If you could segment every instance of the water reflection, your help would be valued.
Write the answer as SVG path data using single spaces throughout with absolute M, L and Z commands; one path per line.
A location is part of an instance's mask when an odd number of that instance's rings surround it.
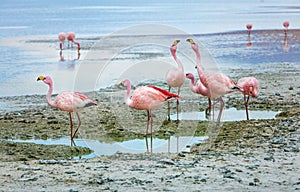
M 245 110 L 238 110 L 235 108 L 230 108 L 228 109 L 224 109 L 223 114 L 222 112 L 222 117 L 221 121 L 225 122 L 232 121 L 240 121 L 245 120 Z M 199 120 L 203 121 L 207 120 L 205 111 L 200 112 L 198 111 L 193 111 L 189 112 L 185 112 L 179 113 L 179 120 Z M 256 111 L 250 111 L 249 109 L 249 114 L 251 115 L 251 119 L 274 119 L 276 115 L 277 114 L 281 112 L 271 111 L 262 110 Z M 176 115 L 171 115 L 171 120 L 175 120 L 176 119 Z M 214 113 L 212 113 L 212 116 L 214 116 Z
M 58 60 L 66 65 L 64 65 L 65 68 L 74 70 L 75 68 L 76 61 L 80 60 L 80 57 L 81 55 L 79 51 L 78 50 L 77 55 L 73 53 L 75 52 L 69 51 L 65 51 L 65 57 L 62 50 L 60 50 L 59 55 L 60 59 Z
M 202 141 L 208 138 L 205 136 L 196 136 L 198 137 L 190 136 L 171 136 L 166 138 L 146 137 L 143 139 L 134 139 L 125 141 L 117 142 L 113 142 L 109 143 L 96 140 L 80 139 L 74 139 L 77 146 L 86 147 L 90 148 L 94 151 L 93 153 L 82 157 L 85 158 L 91 158 L 96 156 L 107 155 L 112 155 L 118 152 L 135 154 L 148 152 L 153 153 L 177 153 L 180 151 L 190 151 L 190 146 L 204 142 Z M 9 140 L 15 142 L 25 142 L 38 144 L 51 145 L 65 145 L 69 146 L 70 141 L 69 137 L 65 137 L 57 139 L 38 140 L 34 139 L 30 140 Z
M 284 39 L 283 46 L 283 50 L 287 52 L 289 51 L 290 47 L 288 42 L 288 38 L 287 34 L 285 34 Z

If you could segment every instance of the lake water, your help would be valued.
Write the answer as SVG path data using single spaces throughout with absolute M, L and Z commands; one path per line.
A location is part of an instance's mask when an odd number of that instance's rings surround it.
M 79 65 L 87 62 L 96 63 L 92 56 L 91 50 L 87 50 L 83 47 L 80 61 L 76 60 L 77 56 L 75 52 L 70 51 L 64 52 L 65 62 L 59 62 L 58 44 L 56 37 L 59 31 L 75 31 L 79 41 L 88 41 L 85 37 L 107 35 L 139 25 L 161 25 L 189 34 L 200 34 L 198 37 L 210 52 L 213 58 L 224 64 L 233 63 L 239 66 L 246 64 L 281 62 L 299 62 L 300 44 L 296 41 L 289 41 L 289 52 L 283 50 L 283 34 L 279 34 L 275 37 L 268 34 L 264 34 L 260 36 L 253 34 L 252 39 L 253 49 L 245 49 L 247 38 L 244 33 L 233 35 L 224 35 L 219 32 L 245 31 L 246 23 L 253 23 L 253 29 L 283 29 L 282 24 L 283 20 L 290 20 L 292 30 L 300 27 L 300 8 L 298 0 L 276 0 L 272 1 L 262 0 L 247 1 L 229 0 L 225 3 L 221 1 L 212 1 L 208 0 L 200 1 L 193 0 L 186 2 L 176 0 L 172 1 L 111 1 L 107 0 L 101 1 L 94 0 L 66 1 L 56 0 L 50 1 L 30 0 L 26 1 L 20 0 L 2 0 L 0 6 L 0 74 L 0 85 L 1 89 L 0 96 L 44 94 L 46 89 L 44 85 L 37 85 L 35 80 L 38 75 L 51 74 L 56 81 L 54 92 L 60 92 L 75 86 L 64 79 L 71 79 L 78 74 Z M 138 57 L 143 60 L 149 60 L 149 55 L 161 61 L 171 57 L 168 48 L 170 42 L 166 42 L 163 48 L 152 45 L 145 47 L 132 48 L 116 46 L 117 52 L 121 52 L 122 60 L 117 60 L 123 68 L 129 63 L 136 62 L 136 56 L 148 52 L 147 57 Z M 115 70 L 105 77 L 107 81 L 99 82 L 82 82 L 83 86 L 76 87 L 78 91 L 87 91 L 101 88 L 112 85 L 119 75 Z M 34 48 L 35 44 L 29 49 L 16 46 L 10 41 L 5 39 L 17 37 L 21 39 L 34 39 L 34 36 L 39 36 L 38 42 L 44 42 L 44 47 Z M 153 29 L 157 34 L 161 33 L 160 29 Z M 145 35 L 151 29 L 144 28 Z M 90 58 L 85 57 L 88 53 Z M 54 54 L 49 54 L 52 50 Z

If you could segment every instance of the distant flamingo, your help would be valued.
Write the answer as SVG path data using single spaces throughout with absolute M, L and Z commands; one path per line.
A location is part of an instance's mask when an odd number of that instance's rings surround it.
M 208 101 L 209 105 L 206 110 L 206 115 L 208 115 L 208 111 L 210 110 L 211 106 L 211 100 L 209 96 L 210 96 L 210 93 L 208 89 L 204 86 L 200 80 L 197 81 L 195 86 L 195 79 L 193 74 L 191 73 L 187 73 L 186 75 L 186 79 L 187 78 L 191 80 L 190 84 L 190 88 L 192 91 L 193 92 L 197 94 L 202 94 L 200 95 L 206 96 L 208 97 Z
M 235 82 L 225 75 L 221 73 L 217 72 L 204 72 L 204 69 L 200 61 L 200 54 L 198 44 L 193 41 L 193 39 L 187 39 L 187 40 L 190 44 L 196 55 L 196 67 L 201 83 L 208 89 L 209 93 L 208 97 L 211 98 L 218 98 L 218 102 L 220 102 L 220 107 L 219 114 L 217 120 L 217 122 L 219 122 L 222 114 L 222 111 L 224 107 L 224 102 L 221 96 L 235 91 L 240 88 L 238 87 L 237 87 Z
M 168 72 L 166 76 L 166 80 L 169 87 L 169 92 L 171 91 L 171 87 L 177 87 L 178 89 L 177 95 L 178 94 L 179 96 L 181 87 L 184 83 L 185 79 L 184 69 L 183 66 L 181 62 L 176 55 L 177 45 L 180 41 L 181 40 L 175 40 L 171 46 L 170 49 L 172 55 L 174 59 L 178 65 L 178 67 L 171 68 Z M 179 101 L 177 98 L 176 108 L 177 116 L 177 121 L 178 119 L 178 113 Z M 170 104 L 168 101 L 168 118 L 170 121 Z
M 85 108 L 93 105 L 97 105 L 98 104 L 94 101 L 93 101 L 83 94 L 78 92 L 74 92 L 66 91 L 61 93 L 56 96 L 55 100 L 52 100 L 51 97 L 53 89 L 53 83 L 51 77 L 47 76 L 46 77 L 42 76 L 37 77 L 37 81 L 41 80 L 42 81 L 46 84 L 50 86 L 49 87 L 48 93 L 46 97 L 48 105 L 54 108 L 56 108 L 63 111 L 67 111 L 69 113 L 70 123 L 70 129 L 71 147 L 73 143 L 76 147 L 76 145 L 74 141 L 74 138 L 81 124 L 81 123 L 78 112 Z M 75 112 L 77 116 L 78 122 L 78 126 L 74 133 L 72 129 L 73 127 L 71 112 Z
M 62 50 L 62 46 L 65 40 L 66 36 L 67 35 L 63 32 L 61 32 L 58 34 L 58 38 L 60 42 L 60 50 Z
M 173 99 L 178 99 L 179 97 L 178 95 L 171 93 L 167 91 L 154 86 L 142 86 L 137 88 L 134 92 L 131 98 L 130 99 L 131 84 L 129 80 L 124 80 L 121 84 L 127 87 L 127 92 L 125 97 L 125 101 L 128 106 L 137 110 L 146 110 L 148 115 L 146 134 L 147 135 L 148 135 L 148 131 L 149 125 L 150 123 L 150 133 L 152 136 L 152 116 L 151 111 L 154 110 L 158 109 L 164 105 L 167 102 Z
M 251 25 L 250 23 L 246 25 L 246 27 L 248 30 L 248 36 L 250 36 L 251 31 L 252 27 L 252 23 Z
M 241 91 L 244 95 L 244 103 L 246 111 L 247 120 L 249 120 L 248 109 L 248 104 L 250 95 L 252 97 L 257 97 L 258 95 L 259 84 L 256 78 L 254 77 L 245 77 L 238 80 L 237 85 L 239 87 L 240 93 Z
M 78 46 L 78 53 L 80 51 L 81 47 L 80 48 L 80 43 L 75 41 L 75 33 L 73 32 L 68 32 L 66 36 L 68 41 L 70 41 Z
M 284 29 L 285 27 L 284 32 L 286 36 L 287 34 L 289 25 L 289 21 L 284 21 L 283 23 Z

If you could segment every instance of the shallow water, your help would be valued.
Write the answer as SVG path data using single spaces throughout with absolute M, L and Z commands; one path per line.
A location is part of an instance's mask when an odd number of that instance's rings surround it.
M 224 109 L 222 113 L 221 121 L 225 122 L 232 121 L 239 121 L 246 120 L 246 114 L 245 110 L 238 110 L 235 108 L 227 108 L 229 109 Z M 251 110 L 249 110 L 249 118 L 252 119 L 274 119 L 276 115 L 281 112 L 262 110 L 257 111 Z M 187 112 L 179 113 L 179 120 L 207 120 L 206 116 L 204 111 L 200 112 L 196 111 L 190 111 L 192 112 Z M 177 119 L 176 114 L 172 114 L 174 115 L 171 115 L 171 120 L 175 120 Z M 214 116 L 215 114 L 215 119 L 216 119 L 218 115 L 218 111 L 215 111 Z
M 191 146 L 194 144 L 198 144 L 208 138 L 205 136 L 201 137 L 187 136 L 172 136 L 167 139 L 152 138 L 152 142 L 150 137 L 143 139 L 137 139 L 120 142 L 114 142 L 108 143 L 94 140 L 80 139 L 76 139 L 74 140 L 77 146 L 87 147 L 95 151 L 91 154 L 83 156 L 82 158 L 91 158 L 97 156 L 108 155 L 112 155 L 118 152 L 135 154 L 148 152 L 159 153 L 177 153 L 183 151 L 189 151 Z M 36 140 L 35 139 L 29 140 L 10 140 L 8 141 L 21 142 L 28 142 L 37 144 L 54 145 L 62 144 L 63 145 L 70 145 L 70 137 L 64 137 L 58 139 Z

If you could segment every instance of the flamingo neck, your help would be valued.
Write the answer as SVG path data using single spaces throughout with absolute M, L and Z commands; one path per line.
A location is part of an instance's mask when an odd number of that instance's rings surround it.
M 51 98 L 51 97 L 53 90 L 53 83 L 51 82 L 47 85 L 49 85 L 49 88 L 46 98 L 48 105 L 55 108 L 56 107 L 55 103 Z
M 196 88 L 194 84 L 195 82 L 195 81 L 194 77 L 191 77 L 190 80 L 191 80 L 190 83 L 190 89 L 194 92 L 196 92 Z
M 179 59 L 178 58 L 176 54 L 176 50 L 171 50 L 172 55 L 177 64 L 179 69 L 182 71 L 183 71 L 183 65 Z
M 130 98 L 131 86 L 130 82 L 127 86 L 127 92 L 125 96 L 125 102 L 130 108 L 132 105 L 132 100 Z
M 81 46 L 80 48 L 80 43 L 75 41 L 76 40 L 72 40 L 74 41 L 72 42 L 78 46 L 78 50 L 80 50 Z

